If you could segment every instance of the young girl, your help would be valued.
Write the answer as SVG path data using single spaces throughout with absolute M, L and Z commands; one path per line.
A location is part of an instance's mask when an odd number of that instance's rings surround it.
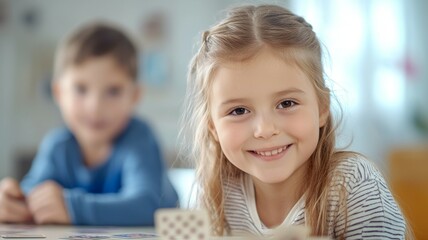
M 261 235 L 270 235 L 276 227 L 303 224 L 310 227 L 313 235 L 352 239 L 381 239 L 388 238 L 401 239 L 405 237 L 406 227 L 404 219 L 381 174 L 359 154 L 335 150 L 335 128 L 330 110 L 330 91 L 325 85 L 320 44 L 311 26 L 302 18 L 279 6 L 262 5 L 238 7 L 230 11 L 225 19 L 204 33 L 202 46 L 191 62 L 188 83 L 186 109 L 183 119 L 186 142 L 191 144 L 188 158 L 195 161 L 200 188 L 201 203 L 207 208 L 213 221 L 215 234 L 240 233 L 244 232 Z

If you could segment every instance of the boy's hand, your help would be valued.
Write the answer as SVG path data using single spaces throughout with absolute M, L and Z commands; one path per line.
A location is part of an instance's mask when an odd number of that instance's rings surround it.
M 56 224 L 69 224 L 70 220 L 64 201 L 63 195 L 63 191 L 62 187 L 53 181 L 46 181 L 35 187 L 29 195 L 27 201 L 31 212 L 32 212 L 34 220 L 37 224 L 45 224 L 49 223 Z
M 16 180 L 9 178 L 4 178 L 0 183 L 0 223 L 26 223 L 31 221 L 32 217 L 26 203 L 24 194 L 22 192 L 18 182 Z

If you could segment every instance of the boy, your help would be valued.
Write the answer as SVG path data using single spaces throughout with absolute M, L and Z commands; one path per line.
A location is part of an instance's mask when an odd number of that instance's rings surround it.
M 38 224 L 112 225 L 153 225 L 153 214 L 157 208 L 176 207 L 179 198 L 167 177 L 157 142 L 147 124 L 133 117 L 131 113 L 141 94 L 137 83 L 137 50 L 130 40 L 118 29 L 105 24 L 93 24 L 81 28 L 65 41 L 57 53 L 55 65 L 55 79 L 52 85 L 53 93 L 67 127 L 53 131 L 44 138 L 31 169 L 21 183 L 21 189 L 15 180 L 9 178 L 2 181 L 0 185 L 0 222 L 23 223 L 33 221 Z

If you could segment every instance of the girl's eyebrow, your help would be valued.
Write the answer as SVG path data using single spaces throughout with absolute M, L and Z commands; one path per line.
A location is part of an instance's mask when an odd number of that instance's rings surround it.
M 275 93 L 272 95 L 276 97 L 285 95 L 294 93 L 295 94 L 302 94 L 302 95 L 306 94 L 303 90 L 296 88 L 291 88 L 284 90 L 283 90 Z
M 220 106 L 227 105 L 235 103 L 241 103 L 247 100 L 246 98 L 232 98 L 234 99 L 229 99 L 222 102 L 221 102 Z
M 295 94 L 302 94 L 302 95 L 306 94 L 303 90 L 296 88 L 290 88 L 271 94 L 275 97 L 277 97 L 285 95 L 294 93 Z M 249 100 L 246 98 L 231 98 L 233 99 L 228 99 L 222 102 L 221 102 L 220 106 L 237 103 L 241 103 Z

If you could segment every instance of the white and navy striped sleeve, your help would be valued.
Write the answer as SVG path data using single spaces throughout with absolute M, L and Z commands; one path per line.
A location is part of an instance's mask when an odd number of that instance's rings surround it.
M 346 187 L 348 190 L 347 206 L 348 210 L 347 215 L 347 226 L 345 234 L 345 239 L 404 239 L 406 226 L 403 216 L 390 191 L 384 179 L 377 169 L 370 163 L 363 159 L 351 159 L 345 161 L 339 168 L 344 172 L 347 180 Z M 341 213 L 338 218 L 334 227 L 335 234 L 343 232 L 345 226 L 344 213 Z

